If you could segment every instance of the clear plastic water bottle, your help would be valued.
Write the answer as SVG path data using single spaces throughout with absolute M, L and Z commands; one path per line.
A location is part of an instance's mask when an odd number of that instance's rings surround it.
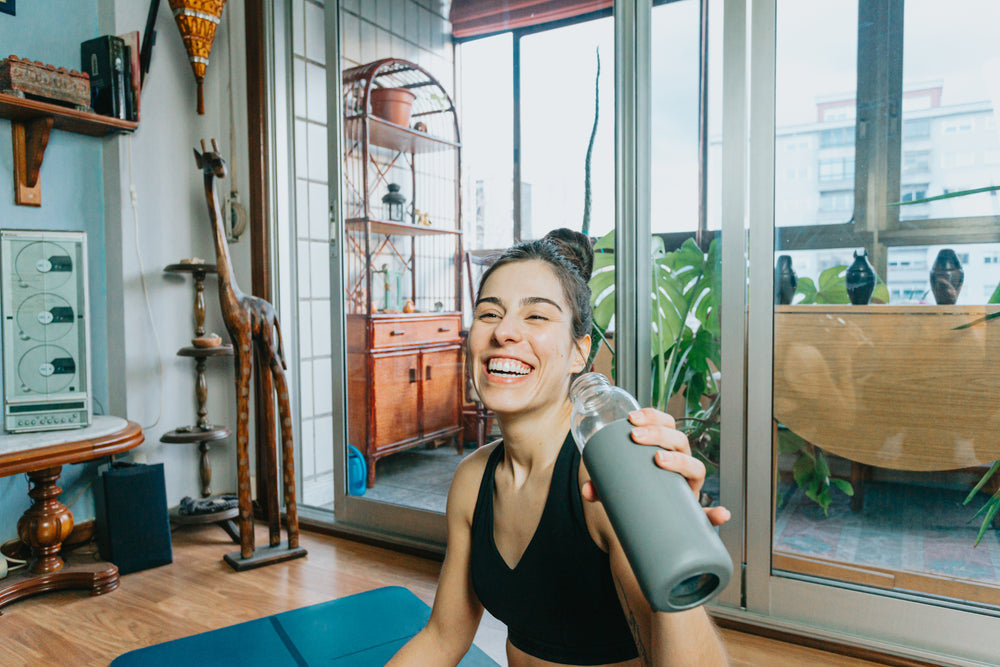
M 598 373 L 586 373 L 577 378 L 571 386 L 572 413 L 571 430 L 586 466 L 641 589 L 653 610 L 670 612 L 686 610 L 705 603 L 726 586 L 732 576 L 733 566 L 729 555 L 684 477 L 658 467 L 653 459 L 659 448 L 639 445 L 631 439 L 632 424 L 628 420 L 629 413 L 641 407 L 629 393 L 609 383 L 606 377 Z

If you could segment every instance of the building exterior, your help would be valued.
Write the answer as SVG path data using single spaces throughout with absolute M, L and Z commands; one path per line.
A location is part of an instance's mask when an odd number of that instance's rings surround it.
M 929 85 L 904 92 L 900 165 L 900 201 L 906 202 L 1000 183 L 1000 143 L 995 112 L 989 101 L 957 105 L 942 105 L 943 86 Z M 818 100 L 816 122 L 777 128 L 775 142 L 775 226 L 780 227 L 800 227 L 851 222 L 854 211 L 856 111 L 855 99 L 842 96 Z M 932 302 L 928 274 L 941 245 L 893 248 L 889 250 L 886 279 L 892 304 Z M 959 303 L 983 303 L 991 297 L 1000 279 L 1000 247 L 996 244 L 968 244 L 955 249 L 967 273 Z M 1000 196 L 995 192 L 900 207 L 900 222 L 1000 214 Z M 816 279 L 822 270 L 840 264 L 850 264 L 853 248 L 790 252 L 797 274 Z

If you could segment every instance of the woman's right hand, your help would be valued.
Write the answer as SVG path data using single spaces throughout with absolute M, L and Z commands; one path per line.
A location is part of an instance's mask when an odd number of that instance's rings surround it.
M 706 477 L 706 468 L 703 462 L 692 455 L 690 445 L 686 435 L 676 428 L 676 423 L 672 416 L 652 407 L 634 411 L 628 417 L 633 426 L 632 438 L 637 444 L 660 447 L 661 451 L 656 452 L 654 460 L 659 467 L 678 473 L 686 479 L 697 499 Z M 731 518 L 729 510 L 720 506 L 705 508 L 705 512 L 711 523 L 716 526 L 723 524 Z M 581 494 L 584 499 L 593 502 L 600 500 L 592 482 L 588 481 L 581 488 Z

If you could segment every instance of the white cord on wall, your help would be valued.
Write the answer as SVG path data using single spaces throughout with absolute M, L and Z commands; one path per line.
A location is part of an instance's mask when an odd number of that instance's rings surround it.
M 160 420 L 163 411 L 164 389 L 164 374 L 160 343 L 151 307 L 145 276 L 140 247 L 139 233 L 138 201 L 133 172 L 133 139 L 131 134 L 128 134 L 128 143 L 129 190 L 133 217 L 135 249 L 138 263 L 140 280 L 144 295 L 146 308 L 156 347 L 156 353 L 160 385 L 159 400 L 159 405 L 156 418 L 151 424 L 141 426 L 145 431 L 156 426 Z

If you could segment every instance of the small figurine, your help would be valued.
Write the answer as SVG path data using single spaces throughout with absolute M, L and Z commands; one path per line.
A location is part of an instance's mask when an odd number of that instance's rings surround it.
M 798 281 L 797 276 L 792 266 L 792 258 L 788 255 L 780 255 L 778 259 L 776 270 L 774 283 L 775 291 L 775 304 L 786 305 L 791 304 L 797 287 Z
M 847 269 L 845 278 L 846 288 L 851 304 L 856 305 L 869 305 L 876 283 L 876 276 L 873 268 L 867 258 L 867 251 L 862 249 L 860 254 L 855 250 L 854 255 L 854 263 Z
M 954 250 L 946 248 L 939 252 L 930 272 L 930 282 L 933 295 L 938 305 L 950 305 L 955 304 L 964 282 L 964 271 Z
M 429 214 L 423 212 L 418 209 L 414 208 L 414 216 L 416 220 L 416 224 L 425 226 L 429 226 L 432 224 L 429 218 Z

